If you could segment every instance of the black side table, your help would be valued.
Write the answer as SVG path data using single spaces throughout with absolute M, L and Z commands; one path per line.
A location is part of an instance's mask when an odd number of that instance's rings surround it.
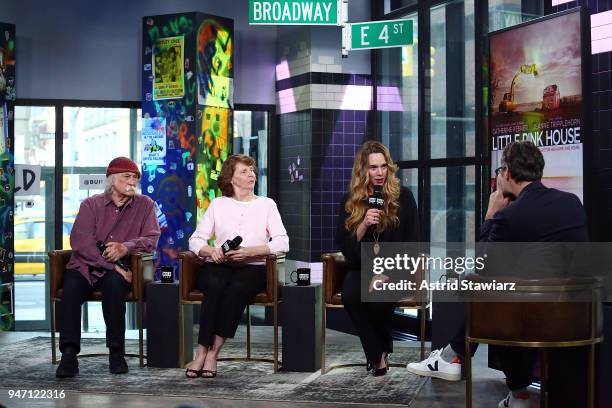
M 320 369 L 321 353 L 321 284 L 315 284 L 304 286 L 294 285 L 282 286 L 282 301 L 281 305 L 282 327 L 282 371 L 305 372 L 313 372 Z
M 146 319 L 147 337 L 147 365 L 152 367 L 169 368 L 179 368 L 179 340 L 178 323 L 179 289 L 178 283 L 169 283 L 151 282 L 146 285 Z M 193 326 L 192 307 L 185 308 L 184 321 L 184 333 L 193 333 Z M 186 359 L 193 353 L 193 336 L 185 334 L 184 338 Z

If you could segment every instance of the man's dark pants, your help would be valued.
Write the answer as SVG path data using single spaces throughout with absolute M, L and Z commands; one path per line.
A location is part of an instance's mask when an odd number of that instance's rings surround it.
M 105 275 L 97 280 L 92 286 L 78 270 L 68 269 L 64 275 L 62 298 L 60 305 L 62 316 L 60 330 L 60 351 L 63 353 L 67 345 L 75 346 L 77 352 L 80 352 L 81 326 L 81 306 L 95 290 L 101 290 L 103 295 L 102 304 L 103 314 L 106 325 L 106 346 L 110 348 L 123 348 L 125 340 L 125 323 L 126 299 L 131 289 L 131 285 L 117 271 L 107 271 Z

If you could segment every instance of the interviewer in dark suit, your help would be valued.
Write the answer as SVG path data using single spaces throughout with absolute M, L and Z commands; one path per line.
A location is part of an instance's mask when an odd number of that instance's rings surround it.
M 497 189 L 491 194 L 485 220 L 480 229 L 480 242 L 577 242 L 588 241 L 585 212 L 579 199 L 573 194 L 546 187 L 541 182 L 544 166 L 544 158 L 539 149 L 531 142 L 512 142 L 505 147 L 502 154 L 501 166 L 495 170 L 496 175 Z M 500 360 L 510 392 L 506 398 L 499 403 L 500 408 L 529 407 L 529 396 L 525 388 L 530 384 L 534 361 L 534 350 L 514 348 L 504 348 L 499 354 Z M 427 359 L 421 362 L 408 364 L 408 370 L 416 374 L 456 381 L 461 379 L 461 364 L 465 348 L 465 326 L 445 348 L 433 351 Z M 473 344 L 472 354 L 474 354 L 477 344 Z

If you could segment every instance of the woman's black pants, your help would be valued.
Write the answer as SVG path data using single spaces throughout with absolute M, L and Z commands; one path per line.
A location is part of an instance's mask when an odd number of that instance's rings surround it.
M 203 346 L 208 347 L 213 346 L 215 335 L 225 338 L 233 338 L 239 324 L 245 308 L 257 293 L 266 289 L 266 280 L 265 265 L 237 265 L 206 263 L 198 273 L 198 288 L 205 294 L 201 307 L 198 343 Z
M 361 299 L 361 279 L 359 270 L 355 270 L 349 272 L 346 276 L 342 288 L 342 299 L 344 306 L 350 317 L 357 331 L 367 359 L 368 364 L 377 364 L 380 360 L 383 352 L 390 353 L 393 351 L 392 331 L 392 321 L 396 303 L 370 302 L 363 302 Z

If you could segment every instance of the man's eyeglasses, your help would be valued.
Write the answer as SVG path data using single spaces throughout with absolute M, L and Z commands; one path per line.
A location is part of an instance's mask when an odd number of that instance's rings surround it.
M 499 176 L 506 168 L 506 166 L 501 166 L 499 167 L 494 170 L 495 174 L 495 176 Z

